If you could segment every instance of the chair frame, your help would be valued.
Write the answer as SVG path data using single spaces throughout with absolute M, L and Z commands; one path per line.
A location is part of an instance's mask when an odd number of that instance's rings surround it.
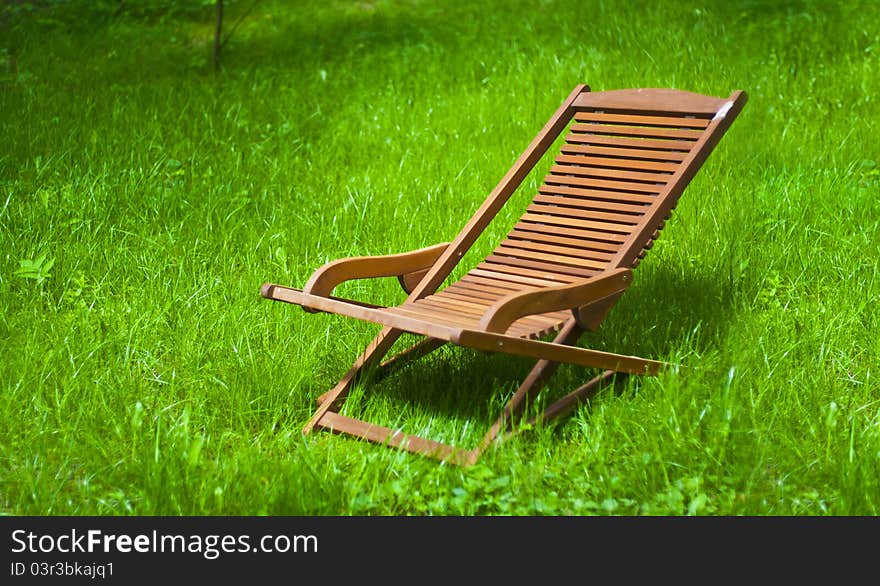
M 602 373 L 547 407 L 530 422 L 551 420 L 564 416 L 604 386 L 628 374 L 655 375 L 668 364 L 659 361 L 577 347 L 577 342 L 586 330 L 595 330 L 632 281 L 632 269 L 652 244 L 679 197 L 743 107 L 747 98 L 743 91 L 734 91 L 726 100 L 677 90 L 646 89 L 591 92 L 587 85 L 577 85 L 452 242 L 401 254 L 341 259 L 325 264 L 314 273 L 302 290 L 266 283 L 261 288 L 262 297 L 299 305 L 307 311 L 329 312 L 383 324 L 381 330 L 335 387 L 318 397 L 318 408 L 302 429 L 305 435 L 318 428 L 404 449 L 459 465 L 473 465 L 485 449 L 504 432 L 541 389 L 562 362 L 601 369 Z M 455 327 L 390 312 L 377 305 L 333 297 L 330 292 L 340 283 L 353 279 L 396 276 L 409 295 L 400 308 L 435 292 L 578 112 L 606 105 L 610 108 L 629 107 L 642 115 L 697 112 L 714 116 L 669 181 L 661 197 L 622 244 L 605 272 L 569 285 L 511 294 L 494 303 L 480 320 L 480 330 Z M 359 420 L 339 413 L 354 384 L 368 371 L 382 377 L 398 366 L 429 354 L 448 342 L 490 352 L 496 351 L 538 359 L 476 448 L 467 450 Z M 551 342 L 527 339 L 504 333 L 520 317 L 559 310 L 572 310 Z M 386 360 L 381 361 L 404 332 L 422 335 L 424 339 Z

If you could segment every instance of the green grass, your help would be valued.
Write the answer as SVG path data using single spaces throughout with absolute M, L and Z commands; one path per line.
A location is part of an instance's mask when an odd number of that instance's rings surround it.
M 880 511 L 880 98 L 880 6 L 876 2 L 732 1 L 670 2 L 265 2 L 249 15 L 226 46 L 219 74 L 208 67 L 212 27 L 210 6 L 172 10 L 156 0 L 114 15 L 111 5 L 7 6 L 0 23 L 0 509 L 7 514 L 560 514 L 877 515 Z M 629 380 L 620 393 L 602 393 L 559 425 L 521 434 L 491 447 L 477 466 L 466 469 L 325 433 L 300 435 L 317 397 L 339 379 L 378 327 L 259 299 L 264 280 L 301 286 L 315 267 L 336 257 L 406 251 L 452 238 L 576 83 L 599 89 L 672 87 L 721 96 L 744 88 L 750 102 L 688 189 L 630 289 L 598 333 L 584 337 L 584 345 L 678 362 L 690 368 Z M 531 365 L 527 360 L 449 348 L 354 394 L 347 412 L 439 440 L 473 446 Z M 527 203 L 533 175 L 464 262 L 472 262 L 492 247 Z M 344 285 L 339 293 L 388 304 L 403 299 L 393 279 Z M 545 405 L 595 373 L 564 366 L 539 399 Z M 229 22 L 248 7 L 245 1 L 229 3 Z

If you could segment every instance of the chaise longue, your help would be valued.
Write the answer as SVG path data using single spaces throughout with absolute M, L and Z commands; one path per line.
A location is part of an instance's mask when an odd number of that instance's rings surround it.
M 529 399 L 533 398 L 561 363 L 601 369 L 602 373 L 546 408 L 540 418 L 545 421 L 570 413 L 577 404 L 619 375 L 655 375 L 666 365 L 661 361 L 594 350 L 576 346 L 582 332 L 596 330 L 633 280 L 633 271 L 652 246 L 684 190 L 743 107 L 747 98 L 740 90 L 723 99 L 674 89 L 630 89 L 594 92 L 586 85 L 577 85 L 453 241 L 399 254 L 346 258 L 330 262 L 316 270 L 301 290 L 272 283 L 262 284 L 262 297 L 297 305 L 310 312 L 329 312 L 382 325 L 381 331 L 336 386 L 319 398 L 319 406 L 302 431 L 325 429 L 464 465 L 475 464 L 482 451 L 504 432 Z M 538 359 L 481 442 L 474 449 L 464 449 L 372 424 L 339 413 L 349 390 L 368 369 L 384 373 L 401 364 L 421 357 L 446 344 Z M 490 255 L 459 279 L 441 288 L 455 266 L 558 137 L 567 130 L 562 147 L 524 214 Z M 335 286 L 348 280 L 396 276 L 408 296 L 400 305 L 387 307 L 331 296 Z M 419 342 L 387 360 L 381 360 L 404 332 L 423 337 Z

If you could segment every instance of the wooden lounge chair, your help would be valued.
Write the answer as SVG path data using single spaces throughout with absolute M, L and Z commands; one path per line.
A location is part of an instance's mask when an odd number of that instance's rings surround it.
M 264 298 L 300 305 L 308 312 L 332 312 L 385 326 L 338 384 L 318 399 L 320 406 L 302 430 L 305 434 L 318 427 L 462 464 L 472 464 L 562 363 L 601 368 L 604 372 L 545 409 L 543 420 L 562 416 L 618 373 L 654 375 L 664 366 L 663 362 L 577 347 L 582 332 L 596 329 L 631 282 L 633 270 L 649 250 L 682 193 L 746 102 L 746 93 L 737 90 L 726 99 L 669 89 L 633 89 L 593 92 L 584 84 L 574 89 L 453 241 L 401 254 L 339 259 L 317 269 L 302 290 L 266 283 L 260 291 Z M 446 343 L 533 358 L 538 361 L 478 446 L 468 451 L 358 420 L 338 412 L 353 384 L 369 368 L 383 373 L 399 364 L 425 355 Z M 437 291 L 454 267 L 566 127 L 565 142 L 529 207 L 496 249 L 460 279 Z M 330 296 L 335 287 L 346 280 L 395 276 L 409 295 L 401 305 L 386 307 Z M 388 360 L 380 361 L 403 332 L 425 336 L 420 342 Z M 540 339 L 555 332 L 552 342 Z

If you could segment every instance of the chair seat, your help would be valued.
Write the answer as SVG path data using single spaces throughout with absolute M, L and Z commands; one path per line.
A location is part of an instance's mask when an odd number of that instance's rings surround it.
M 410 303 L 389 307 L 385 311 L 402 316 L 467 330 L 482 330 L 480 320 L 489 308 L 497 301 L 510 294 L 535 288 L 522 284 L 503 281 L 491 282 L 487 279 L 479 280 L 469 273 L 466 277 L 441 291 Z M 533 339 L 537 339 L 559 330 L 571 315 L 570 311 L 557 311 L 549 313 L 533 315 L 522 318 L 513 323 L 506 333 L 511 336 Z
M 480 320 L 484 311 L 489 308 L 488 304 L 482 306 L 482 311 L 478 314 L 472 312 L 480 310 L 480 305 L 462 301 L 442 292 L 412 303 L 386 308 L 386 312 L 442 325 L 468 330 L 481 331 Z M 508 335 L 533 339 L 537 339 L 561 329 L 567 312 L 555 312 L 551 314 L 541 314 L 520 319 L 513 323 L 506 333 Z

